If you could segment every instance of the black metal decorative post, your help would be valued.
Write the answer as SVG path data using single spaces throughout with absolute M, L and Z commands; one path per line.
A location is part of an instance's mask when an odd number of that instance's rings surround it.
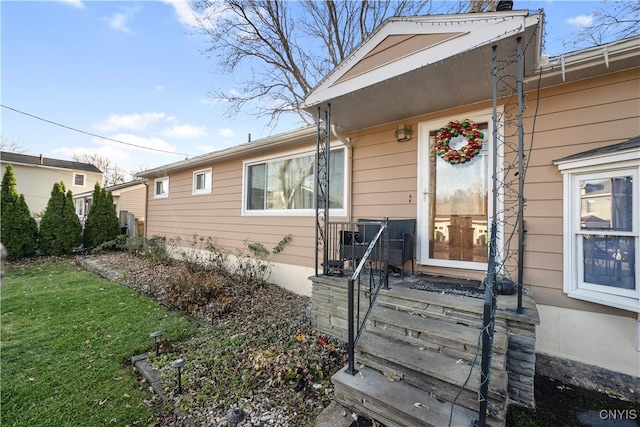
M 324 120 L 322 117 L 322 112 L 320 107 L 318 108 L 317 127 L 316 164 L 315 198 L 316 234 L 316 277 L 319 273 L 320 267 L 319 257 L 322 253 L 322 274 L 327 275 L 328 269 L 327 224 L 329 220 L 329 170 L 330 146 L 331 106 L 327 103 L 327 108 L 324 113 Z
M 485 427 L 488 403 L 488 395 L 490 376 L 490 368 L 493 338 L 494 315 L 496 304 L 495 290 L 496 276 L 497 213 L 498 189 L 497 176 L 497 163 L 498 159 L 497 152 L 498 135 L 497 100 L 497 48 L 494 44 L 492 49 L 493 113 L 492 151 L 493 168 L 492 173 L 492 197 L 493 209 L 489 245 L 489 256 L 487 274 L 485 281 L 485 296 L 483 308 L 482 346 L 481 363 L 481 377 L 479 395 L 479 416 L 476 425 L 480 427 Z
M 518 107 L 518 149 L 518 208 L 517 216 L 518 230 L 518 277 L 517 312 L 521 314 L 523 310 L 522 303 L 522 291 L 524 260 L 524 236 L 525 232 L 524 221 L 524 187 L 525 171 L 524 164 L 525 160 L 524 151 L 523 110 L 524 106 L 523 97 L 523 78 L 524 80 L 522 45 L 521 37 L 517 37 L 517 83 Z

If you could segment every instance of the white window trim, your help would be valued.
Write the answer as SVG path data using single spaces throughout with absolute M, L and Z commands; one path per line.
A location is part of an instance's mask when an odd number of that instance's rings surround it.
M 212 190 L 212 168 L 203 169 L 199 170 L 193 172 L 192 195 L 211 194 Z M 205 174 L 205 189 L 196 189 L 197 181 L 197 176 L 201 174 Z
M 73 186 L 75 187 L 79 187 L 83 188 L 86 187 L 87 183 L 87 175 L 83 173 L 73 173 Z M 76 177 L 79 177 L 77 176 L 82 176 L 83 178 L 83 184 L 81 185 L 77 185 L 76 182 Z
M 248 169 L 250 166 L 309 155 L 315 155 L 315 148 L 303 148 L 292 150 L 275 155 L 259 157 L 243 161 L 243 170 L 242 207 L 241 216 L 315 216 L 315 209 L 297 209 L 265 210 L 250 210 L 246 208 L 247 199 L 248 177 Z M 347 216 L 347 211 L 346 207 L 349 199 L 347 192 L 350 173 L 349 169 L 350 161 L 349 159 L 350 151 L 341 142 L 335 141 L 331 141 L 331 150 L 344 149 L 344 172 L 343 193 L 344 197 L 342 209 L 330 209 L 330 216 Z
M 482 271 L 486 271 L 487 263 L 452 260 L 431 259 L 422 249 L 424 244 L 428 245 L 429 234 L 427 217 L 429 210 L 428 184 L 429 178 L 429 165 L 428 152 L 429 136 L 430 132 L 438 129 L 449 120 L 443 118 L 424 122 L 418 123 L 418 139 L 419 149 L 417 167 L 419 198 L 417 213 L 418 217 L 416 243 L 416 262 L 421 265 Z M 489 144 L 493 144 L 493 114 L 492 109 L 483 109 L 463 116 L 476 123 L 488 123 L 487 136 Z M 499 206 L 497 211 L 498 213 L 497 248 L 498 253 L 504 251 L 502 239 L 503 233 L 503 209 Z M 492 192 L 491 176 L 488 176 L 488 234 L 490 234 L 491 220 L 494 210 Z M 493 169 L 493 157 L 489 149 L 488 162 L 488 170 L 490 174 Z M 497 179 L 502 182 L 504 173 L 502 167 L 497 167 Z M 503 158 L 503 144 L 498 144 L 497 159 Z M 503 116 L 503 107 L 499 105 L 497 113 L 500 120 Z M 498 135 L 502 135 L 502 120 L 498 121 Z M 502 199 L 503 190 L 499 187 L 498 204 Z M 422 200 L 422 195 L 426 196 L 426 204 Z
M 159 178 L 154 180 L 154 184 L 153 188 L 154 194 L 154 199 L 168 198 L 169 196 L 169 177 L 167 176 L 168 177 Z M 161 181 L 166 183 L 164 184 L 165 192 L 161 194 L 156 193 L 157 187 L 157 183 Z
M 638 211 L 640 213 L 640 149 L 631 154 L 618 152 L 608 155 L 602 155 L 596 158 L 583 158 L 576 160 L 556 163 L 563 176 L 563 290 L 569 297 L 635 312 L 640 314 L 640 274 L 638 267 L 640 260 Z M 634 182 L 633 193 L 633 225 L 631 233 L 621 233 L 636 236 L 635 262 L 636 268 L 636 288 L 633 294 L 626 290 L 616 293 L 614 288 L 581 283 L 582 276 L 580 269 L 583 264 L 578 262 L 581 250 L 577 237 L 576 220 L 580 218 L 579 182 L 586 178 L 601 176 L 618 176 L 623 175 L 633 175 Z

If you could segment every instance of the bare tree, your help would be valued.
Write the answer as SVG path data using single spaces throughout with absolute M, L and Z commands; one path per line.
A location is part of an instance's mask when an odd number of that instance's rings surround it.
M 227 115 L 234 116 L 247 105 L 253 109 L 256 116 L 270 118 L 269 125 L 275 125 L 282 114 L 297 113 L 303 122 L 310 123 L 311 119 L 301 108 L 302 102 L 320 80 L 342 61 L 386 19 L 393 16 L 409 16 L 433 13 L 456 12 L 470 9 L 469 0 L 462 0 L 456 3 L 434 3 L 430 0 L 419 1 L 365 0 L 316 1 L 310 0 L 295 2 L 268 0 L 195 0 L 193 6 L 200 16 L 195 30 L 206 37 L 208 45 L 205 53 L 213 57 L 220 73 L 232 75 L 238 81 L 239 89 L 233 92 L 220 88 L 210 94 L 215 100 L 227 103 Z
M 73 154 L 72 158 L 74 161 L 92 164 L 102 171 L 103 175 L 103 179 L 102 186 L 105 187 L 123 183 L 127 181 L 129 177 L 129 174 L 117 165 L 113 163 L 108 157 L 96 154 L 83 153 L 85 154 Z
M 23 145 L 23 141 L 20 139 L 13 139 L 9 140 L 1 136 L 0 137 L 0 151 L 9 152 L 13 153 L 24 154 L 28 152 L 28 149 Z
M 571 40 L 565 42 L 563 45 L 574 48 L 596 46 L 613 41 L 629 38 L 640 34 L 640 1 L 636 0 L 629 1 L 605 1 L 605 5 L 595 9 L 580 27 L 578 31 L 574 32 Z

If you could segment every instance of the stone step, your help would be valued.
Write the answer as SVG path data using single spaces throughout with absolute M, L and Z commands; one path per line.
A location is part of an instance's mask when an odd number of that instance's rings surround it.
M 476 298 L 467 298 L 456 295 L 442 294 L 435 292 L 420 291 L 398 286 L 390 290 L 383 290 L 377 298 L 376 305 L 425 317 L 434 318 L 448 322 L 481 328 L 483 323 L 484 300 Z M 507 325 L 505 318 L 495 317 L 495 331 L 506 331 Z
M 376 306 L 371 313 L 367 326 L 367 331 L 375 332 L 381 335 L 389 335 L 411 345 L 437 352 L 444 353 L 458 359 L 469 359 L 474 357 L 479 347 L 481 328 L 457 323 L 448 322 L 441 319 L 400 311 L 385 307 Z M 495 331 L 494 336 L 492 367 L 499 369 L 505 369 L 506 364 L 507 336 L 505 332 Z
M 446 354 L 436 352 L 414 346 L 407 345 L 400 340 L 389 336 L 383 336 L 370 331 L 365 331 L 360 340 L 356 349 L 356 362 L 380 371 L 391 378 L 402 380 L 422 389 L 430 395 L 444 401 L 453 401 L 457 395 L 459 405 L 471 408 L 476 408 L 480 381 L 480 354 L 475 358 L 459 359 Z M 508 378 L 505 370 L 493 369 L 490 378 L 488 399 L 497 418 L 502 418 L 506 399 Z
M 477 418 L 477 412 L 459 405 L 453 405 L 449 402 L 442 402 L 423 391 L 403 381 L 390 381 L 383 375 L 375 370 L 365 368 L 353 375 L 347 374 L 344 368 L 332 376 L 332 381 L 335 386 L 335 400 L 345 406 L 365 414 L 388 427 L 407 427 L 442 426 L 471 427 Z M 500 425 L 500 421 L 496 422 L 489 420 L 492 426 Z

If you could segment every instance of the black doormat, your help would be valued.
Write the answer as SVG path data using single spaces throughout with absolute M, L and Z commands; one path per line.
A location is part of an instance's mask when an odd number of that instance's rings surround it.
M 462 296 L 484 299 L 485 295 L 485 292 L 483 288 L 479 288 L 480 282 L 472 282 L 469 284 L 446 283 L 449 281 L 441 280 L 430 280 L 421 279 L 411 286 L 412 289 Z

